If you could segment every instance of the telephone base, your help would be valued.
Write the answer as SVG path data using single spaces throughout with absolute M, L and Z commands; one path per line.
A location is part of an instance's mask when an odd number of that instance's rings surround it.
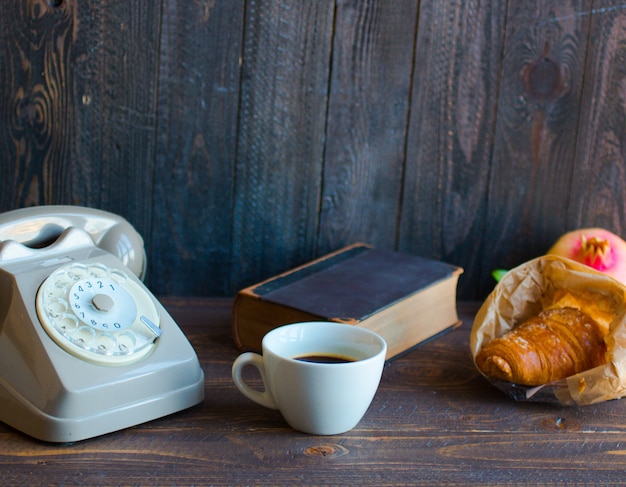
M 154 420 L 175 413 L 199 404 L 204 398 L 204 377 L 202 373 L 196 382 L 180 389 L 171 391 L 111 410 L 96 411 L 93 415 L 73 418 L 53 416 L 37 409 L 27 402 L 19 400 L 6 384 L 0 383 L 0 402 L 2 409 L 0 421 L 32 437 L 46 442 L 63 443 L 71 443 L 99 436 Z
M 95 245 L 86 231 L 70 227 L 53 243 L 42 249 L 33 249 L 12 240 L 0 241 L 0 421 L 42 441 L 66 443 L 77 441 L 123 429 L 180 411 L 204 400 L 204 374 L 193 347 L 170 315 L 136 275 L 116 256 Z

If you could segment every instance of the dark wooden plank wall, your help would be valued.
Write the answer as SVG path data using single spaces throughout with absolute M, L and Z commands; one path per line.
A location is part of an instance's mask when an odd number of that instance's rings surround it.
M 355 241 L 445 260 L 465 267 L 459 290 L 462 299 L 482 299 L 492 287 L 491 269 L 509 267 L 541 254 L 563 231 L 584 226 L 603 226 L 625 237 L 624 204 L 626 183 L 625 148 L 626 8 L 610 0 L 533 0 L 524 2 L 339 0 L 303 2 L 297 0 L 151 1 L 8 0 L 0 17 L 0 211 L 38 204 L 75 204 L 98 207 L 124 215 L 144 236 L 150 260 L 148 284 L 159 295 L 232 295 L 237 289 Z

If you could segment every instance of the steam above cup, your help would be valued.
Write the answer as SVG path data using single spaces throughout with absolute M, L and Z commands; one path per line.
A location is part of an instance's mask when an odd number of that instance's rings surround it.
M 331 435 L 343 433 L 355 427 L 365 414 L 376 392 L 382 375 L 387 347 L 384 339 L 372 331 L 350 325 L 328 322 L 302 322 L 279 327 L 269 332 L 262 340 L 262 355 L 250 352 L 240 355 L 232 365 L 232 375 L 235 385 L 248 398 L 268 408 L 279 410 L 288 424 L 296 430 L 317 435 Z M 257 368 L 263 381 L 264 391 L 256 390 L 243 380 L 242 371 L 247 365 Z

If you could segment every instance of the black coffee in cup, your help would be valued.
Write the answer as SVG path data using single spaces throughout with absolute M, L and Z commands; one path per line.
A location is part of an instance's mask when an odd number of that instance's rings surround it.
M 347 363 L 356 361 L 356 359 L 347 356 L 326 354 L 313 354 L 295 357 L 294 358 L 299 361 L 317 363 L 334 364 Z

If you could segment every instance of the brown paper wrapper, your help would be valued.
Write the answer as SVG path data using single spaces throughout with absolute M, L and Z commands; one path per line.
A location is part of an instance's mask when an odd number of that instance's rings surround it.
M 493 385 L 518 401 L 536 401 L 567 405 L 586 405 L 619 398 L 626 395 L 626 287 L 614 279 L 589 267 L 574 261 L 556 256 L 547 255 L 527 262 L 507 272 L 484 302 L 476 315 L 470 337 L 470 349 L 474 360 L 481 347 L 493 339 L 500 336 L 547 308 L 569 306 L 576 307 L 593 318 L 606 329 L 607 364 L 583 372 L 559 381 L 535 387 L 522 386 L 487 377 Z

